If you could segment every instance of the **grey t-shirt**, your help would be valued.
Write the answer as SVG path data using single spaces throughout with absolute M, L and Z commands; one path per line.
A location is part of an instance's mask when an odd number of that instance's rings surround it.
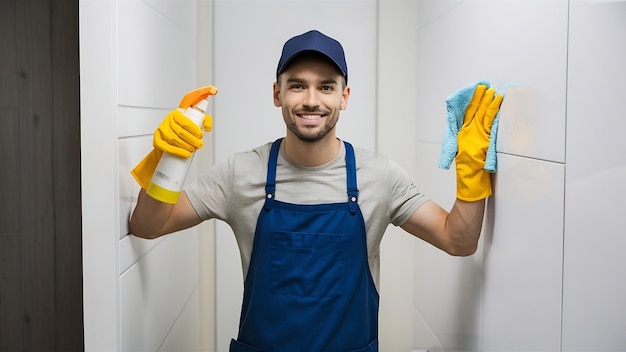
M 233 230 L 239 247 L 243 272 L 245 279 L 250 261 L 257 219 L 265 200 L 265 186 L 269 154 L 271 142 L 247 152 L 237 153 L 224 162 L 214 165 L 207 173 L 184 189 L 192 205 L 202 220 L 215 218 L 225 221 Z M 390 223 L 398 226 L 403 224 L 428 198 L 422 194 L 403 169 L 393 161 L 364 149 L 354 147 L 355 151 L 359 197 L 358 203 L 365 220 L 369 266 L 375 283 L 379 288 L 379 249 L 383 234 Z M 275 197 L 279 201 L 298 204 L 317 204 L 347 202 L 345 147 L 342 142 L 339 155 L 329 163 L 315 167 L 302 167 L 289 160 L 281 147 L 277 162 L 276 185 Z

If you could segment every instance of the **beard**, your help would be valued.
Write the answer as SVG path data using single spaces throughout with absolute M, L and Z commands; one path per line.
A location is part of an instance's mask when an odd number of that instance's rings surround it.
M 285 118 L 285 122 L 288 129 L 300 140 L 304 142 L 310 143 L 314 143 L 319 141 L 323 139 L 334 129 L 339 118 L 330 114 L 326 114 L 326 117 L 323 118 L 325 122 L 322 126 L 314 129 L 305 127 L 299 127 L 296 122 L 299 117 L 289 114 L 290 118 Z M 291 116 L 295 116 L 292 119 Z
M 312 128 L 302 127 L 298 127 L 298 125 L 295 121 L 291 121 L 287 122 L 287 128 L 300 140 L 304 142 L 311 143 L 319 142 L 325 137 L 334 129 L 337 122 L 337 118 L 335 118 L 327 121 L 321 128 L 316 128 L 314 131 Z M 296 117 L 297 120 L 300 117 Z M 328 120 L 328 117 L 324 118 Z

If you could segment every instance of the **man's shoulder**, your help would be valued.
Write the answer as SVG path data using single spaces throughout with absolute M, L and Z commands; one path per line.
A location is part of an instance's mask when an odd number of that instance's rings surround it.
M 391 162 L 391 159 L 384 155 L 378 153 L 370 149 L 357 146 L 353 145 L 353 147 L 357 164 L 363 164 L 367 165 L 380 166 Z
M 236 160 L 244 160 L 248 161 L 261 160 L 267 160 L 269 157 L 269 153 L 273 142 L 269 142 L 247 150 L 236 152 L 231 156 L 231 159 Z
M 357 169 L 364 177 L 369 177 L 379 181 L 386 179 L 390 176 L 399 173 L 404 175 L 405 171 L 399 164 L 389 157 L 385 155 L 369 149 L 353 145 L 353 147 L 355 154 Z

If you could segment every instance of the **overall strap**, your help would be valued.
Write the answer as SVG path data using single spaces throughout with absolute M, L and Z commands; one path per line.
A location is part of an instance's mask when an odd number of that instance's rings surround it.
M 354 150 L 351 144 L 345 141 L 344 142 L 346 153 L 345 159 L 346 163 L 347 185 L 347 191 L 350 214 L 355 214 L 358 206 L 358 196 L 359 192 L 357 187 L 356 168 L 356 164 Z M 275 198 L 276 184 L 276 168 L 279 150 L 282 139 L 281 137 L 272 143 L 269 157 L 267 175 L 265 189 L 266 197 L 265 208 L 268 209 Z
M 358 194 L 359 192 L 357 187 L 356 168 L 355 156 L 353 148 L 351 144 L 345 141 L 344 142 L 346 153 L 345 159 L 346 163 L 347 181 L 347 189 L 349 208 L 351 214 L 354 215 L 356 212 L 358 205 Z
M 269 209 L 275 197 L 276 183 L 276 168 L 279 150 L 282 139 L 281 137 L 272 143 L 269 157 L 267 175 L 265 189 L 266 196 L 265 209 Z

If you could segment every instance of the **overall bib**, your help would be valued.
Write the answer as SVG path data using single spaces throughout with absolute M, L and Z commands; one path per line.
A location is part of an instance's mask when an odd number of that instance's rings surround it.
M 266 186 L 266 200 L 258 218 L 249 268 L 244 284 L 244 293 L 238 339 L 231 341 L 230 352 L 264 351 L 269 352 L 313 352 L 378 351 L 378 313 L 379 297 L 370 272 L 368 263 L 364 220 L 358 204 L 358 194 L 354 153 L 352 146 L 346 142 L 347 202 L 315 205 L 303 205 L 287 203 L 275 200 L 276 185 L 275 181 L 277 161 L 281 138 L 273 143 L 270 153 Z

